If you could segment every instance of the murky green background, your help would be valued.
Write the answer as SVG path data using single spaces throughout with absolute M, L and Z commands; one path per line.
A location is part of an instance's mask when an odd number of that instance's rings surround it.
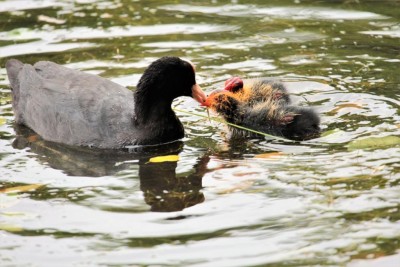
M 6 1 L 0 2 L 0 266 L 359 266 L 399 266 L 400 258 L 400 113 L 400 1 L 277 1 L 144 1 L 47 0 L 39 1 Z M 31 63 L 40 60 L 48 60 L 100 75 L 133 89 L 145 67 L 155 59 L 167 54 L 187 58 L 197 65 L 198 82 L 208 92 L 223 85 L 224 81 L 233 75 L 244 77 L 279 77 L 286 82 L 295 101 L 302 105 L 311 105 L 321 114 L 324 136 L 318 139 L 297 143 L 268 140 L 250 140 L 236 144 L 225 140 L 225 126 L 194 115 L 178 114 L 187 130 L 185 139 L 171 146 L 127 154 L 103 153 L 48 144 L 26 129 L 14 126 L 9 87 L 4 67 L 7 58 L 15 58 Z M 206 114 L 192 99 L 181 98 L 173 106 L 192 112 Z M 151 156 L 180 155 L 179 162 L 149 163 Z

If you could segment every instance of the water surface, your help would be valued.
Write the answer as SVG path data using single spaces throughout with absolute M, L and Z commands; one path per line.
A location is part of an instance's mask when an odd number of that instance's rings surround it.
M 0 266 L 364 266 L 396 266 L 400 260 L 400 160 L 399 68 L 400 64 L 400 1 L 132 1 L 119 0 L 109 1 L 16 1 L 0 1 L 0 155 Z M 14 125 L 9 84 L 3 67 L 7 59 L 14 58 L 30 63 L 40 60 L 47 60 L 106 77 L 133 90 L 143 71 L 150 62 L 164 55 L 180 56 L 197 64 L 197 80 L 207 92 L 222 87 L 224 81 L 231 76 L 252 77 L 277 77 L 285 82 L 295 102 L 300 105 L 313 106 L 321 115 L 324 134 L 321 138 L 302 142 L 290 142 L 264 139 L 233 142 L 226 140 L 225 126 L 194 115 L 178 113 L 186 129 L 186 138 L 170 145 L 125 153 L 108 153 L 47 143 L 28 129 Z M 192 99 L 181 98 L 174 102 L 174 107 L 196 113 L 207 114 Z M 179 155 L 179 161 L 151 163 L 149 159 L 162 155 Z

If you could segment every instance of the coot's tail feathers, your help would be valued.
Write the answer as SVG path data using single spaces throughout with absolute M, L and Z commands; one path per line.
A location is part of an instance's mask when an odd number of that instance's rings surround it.
M 14 91 L 13 94 L 17 93 L 18 95 L 19 88 L 19 84 L 20 84 L 18 76 L 19 73 L 22 69 L 24 64 L 20 61 L 15 59 L 11 59 L 7 61 L 5 66 L 7 71 L 7 73 L 11 86 L 12 90 Z
M 12 92 L 12 104 L 14 112 L 16 122 L 20 124 L 23 124 L 24 119 L 23 118 L 23 108 L 21 108 L 20 101 L 21 97 L 20 83 L 21 85 L 20 77 L 20 73 L 23 69 L 24 64 L 20 61 L 15 59 L 11 59 L 7 61 L 5 66 L 7 71 L 8 78 L 11 86 Z
M 6 62 L 6 68 L 9 80 L 11 85 L 12 91 L 12 103 L 15 117 L 15 121 L 20 124 L 24 124 L 25 122 L 24 118 L 27 101 L 28 97 L 25 95 L 30 94 L 32 90 L 40 88 L 42 86 L 42 82 L 40 78 L 37 74 L 35 70 L 32 66 L 28 64 L 24 64 L 16 59 L 11 59 Z M 37 91 L 32 94 L 38 93 Z

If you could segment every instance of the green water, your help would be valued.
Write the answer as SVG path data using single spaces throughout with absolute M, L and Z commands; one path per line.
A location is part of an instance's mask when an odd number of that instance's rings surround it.
M 6 1 L 0 3 L 0 266 L 351 266 L 397 266 L 400 261 L 400 113 L 400 1 L 154 1 L 97 1 L 91 0 L 69 1 Z M 14 125 L 9 84 L 3 67 L 7 59 L 16 58 L 28 63 L 47 60 L 106 77 L 133 90 L 145 67 L 155 59 L 166 55 L 179 56 L 190 60 L 197 65 L 197 80 L 206 92 L 222 87 L 225 80 L 233 75 L 244 77 L 278 77 L 285 82 L 295 102 L 313 107 L 321 114 L 323 134 L 321 138 L 298 143 L 273 140 L 249 140 L 240 143 L 227 141 L 225 126 L 191 114 L 178 113 L 187 133 L 184 139 L 171 145 L 126 154 L 100 153 L 96 151 L 46 143 L 29 130 Z M 206 114 L 192 99 L 182 98 L 174 102 L 175 107 L 191 112 Z M 180 154 L 177 162 L 149 163 L 151 157 Z

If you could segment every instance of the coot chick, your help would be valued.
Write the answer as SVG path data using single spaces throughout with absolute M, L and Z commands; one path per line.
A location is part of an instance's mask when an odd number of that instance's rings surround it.
M 16 123 L 26 125 L 37 133 L 45 140 L 70 145 L 114 149 L 120 148 L 131 145 L 151 145 L 169 142 L 182 138 L 184 134 L 183 126 L 171 108 L 172 101 L 179 96 L 191 96 L 201 103 L 205 100 L 205 96 L 200 87 L 196 84 L 195 73 L 193 65 L 176 57 L 163 57 L 151 63 L 138 82 L 136 91 L 133 92 L 115 83 L 98 76 L 67 68 L 52 62 L 42 61 L 32 65 L 22 63 L 14 59 L 9 60 L 6 64 L 7 73 L 12 87 L 13 108 Z
M 287 105 L 283 98 L 266 97 L 257 99 L 246 98 L 241 92 L 234 92 L 227 90 L 219 90 L 214 92 L 208 97 L 205 105 L 218 113 L 227 121 L 231 123 L 272 135 L 284 137 L 293 140 L 307 140 L 318 137 L 320 133 L 319 125 L 320 121 L 319 117 L 313 109 Z M 232 137 L 258 137 L 258 135 L 248 131 L 239 129 L 234 127 L 230 127 Z
M 232 77 L 225 82 L 225 86 L 224 90 L 234 93 L 240 100 L 246 102 L 250 105 L 256 104 L 260 102 L 269 102 L 273 101 L 278 103 L 276 104 L 290 104 L 290 100 L 289 95 L 285 86 L 281 83 L 273 80 L 265 79 L 248 79 L 244 81 L 238 77 Z

